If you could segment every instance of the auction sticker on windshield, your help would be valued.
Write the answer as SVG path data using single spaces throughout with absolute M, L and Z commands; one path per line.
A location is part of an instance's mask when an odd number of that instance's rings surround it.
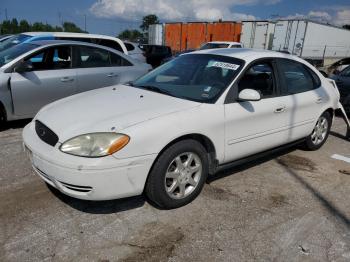
M 234 71 L 238 69 L 240 66 L 236 64 L 227 63 L 223 62 L 215 62 L 210 66 L 215 67 L 217 67 L 230 70 L 234 70 Z

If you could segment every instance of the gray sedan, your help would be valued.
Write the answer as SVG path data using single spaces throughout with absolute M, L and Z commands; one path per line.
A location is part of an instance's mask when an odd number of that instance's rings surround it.
M 8 121 L 33 117 L 40 108 L 47 104 L 59 99 L 85 91 L 127 82 L 132 81 L 141 76 L 150 70 L 151 66 L 133 59 L 113 49 L 92 44 L 69 41 L 46 41 L 44 42 L 24 43 L 0 52 L 0 120 Z M 100 105 L 103 106 L 103 100 Z

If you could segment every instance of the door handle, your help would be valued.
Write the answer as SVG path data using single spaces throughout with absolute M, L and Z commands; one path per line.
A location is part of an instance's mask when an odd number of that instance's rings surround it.
M 323 98 L 322 97 L 318 97 L 316 101 L 317 104 L 319 104 L 323 102 Z
M 74 78 L 66 77 L 64 77 L 59 80 L 62 82 L 70 82 L 74 81 Z
M 118 77 L 118 75 L 114 73 L 110 73 L 106 76 L 109 77 Z
M 281 113 L 285 112 L 286 108 L 285 106 L 282 106 L 276 109 L 275 110 L 274 112 L 277 113 Z

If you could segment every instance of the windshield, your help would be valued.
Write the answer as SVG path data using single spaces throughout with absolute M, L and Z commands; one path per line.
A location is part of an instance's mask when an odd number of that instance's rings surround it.
M 26 40 L 31 37 L 31 36 L 23 34 L 19 34 L 11 37 L 0 43 L 0 51 L 6 50 L 7 49 L 18 44 L 22 43 Z
M 208 103 L 214 103 L 222 93 L 230 84 L 234 79 L 243 66 L 243 61 L 235 58 L 223 56 L 207 54 L 187 54 L 179 57 L 165 64 L 135 81 L 132 85 L 139 88 L 142 88 L 193 101 Z
M 18 45 L 14 46 L 2 51 L 0 51 L 0 67 L 8 63 L 19 56 L 29 51 L 38 47 L 38 45 L 26 43 L 25 43 Z
M 228 48 L 229 46 L 229 44 L 219 43 L 208 43 L 204 45 L 200 48 L 200 50 L 211 49 L 224 48 Z

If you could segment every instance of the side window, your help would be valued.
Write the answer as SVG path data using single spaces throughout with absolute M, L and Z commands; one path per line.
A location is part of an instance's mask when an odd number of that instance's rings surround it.
M 270 97 L 274 95 L 274 91 L 275 79 L 272 64 L 269 62 L 261 62 L 252 65 L 245 73 L 244 75 L 240 80 L 238 84 L 238 92 L 239 92 L 245 89 L 253 89 L 259 91 L 262 97 L 263 98 Z
M 127 51 L 132 51 L 136 48 L 131 44 L 129 43 L 124 43 L 125 47 L 126 47 Z
M 29 57 L 25 60 L 30 60 L 33 66 L 33 71 L 46 70 L 67 69 L 71 68 L 72 57 L 71 54 L 71 48 L 68 46 L 58 46 L 56 47 L 48 48 L 41 52 L 37 53 L 32 56 Z
M 98 44 L 101 45 L 114 49 L 123 53 L 124 53 L 122 48 L 116 41 L 105 39 L 101 39 Z
M 53 49 L 53 68 L 56 69 L 67 69 L 71 67 L 72 58 L 71 55 L 71 48 L 68 46 L 61 46 Z
M 283 77 L 285 81 L 286 89 L 287 94 L 295 94 L 312 90 L 316 88 L 315 81 L 312 76 L 308 69 L 302 64 L 298 62 L 293 61 L 284 59 L 279 59 L 279 67 Z
M 129 61 L 118 55 L 114 53 L 110 52 L 109 51 L 111 61 L 111 65 L 114 66 L 132 66 L 132 65 Z
M 101 67 L 109 67 L 110 65 L 109 52 L 106 50 L 101 49 L 92 47 L 84 46 L 79 46 L 78 48 L 79 52 L 77 64 L 77 66 L 82 68 Z

